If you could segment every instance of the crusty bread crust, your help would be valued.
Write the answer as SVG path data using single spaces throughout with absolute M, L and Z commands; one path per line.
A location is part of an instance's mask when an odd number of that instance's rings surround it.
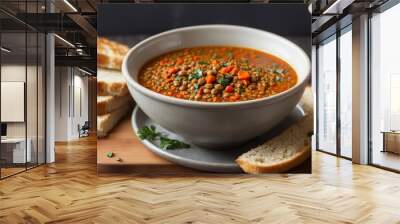
M 97 115 L 103 115 L 107 113 L 107 107 L 106 103 L 101 103 L 97 102 Z
M 124 56 L 125 56 L 129 49 L 127 46 L 105 38 L 97 38 L 97 65 L 99 68 L 103 68 L 117 70 L 121 70 L 121 66 L 123 61 Z
M 128 104 L 108 114 L 102 115 L 98 115 L 97 118 L 97 137 L 101 138 L 107 136 L 110 130 L 127 114 L 131 107 L 132 106 Z
M 115 110 L 119 109 L 119 108 L 132 103 L 133 100 L 131 96 L 129 95 L 125 95 L 127 96 L 109 96 L 97 97 L 97 115 L 103 115 L 111 112 Z
M 259 146 L 239 156 L 236 160 L 236 162 L 245 172 L 254 174 L 265 173 L 280 173 L 285 172 L 302 163 L 311 156 L 311 138 L 306 136 L 313 131 L 313 97 L 311 88 L 306 88 L 306 89 L 300 103 L 306 115 L 279 135 Z M 293 152 L 293 154 L 288 153 L 280 154 L 288 151 Z
M 269 164 L 267 165 L 251 163 L 247 160 L 241 157 L 239 157 L 236 161 L 237 164 L 242 168 L 244 172 L 253 174 L 270 173 L 280 173 L 285 172 L 292 168 L 297 166 L 303 162 L 311 156 L 311 147 L 307 146 L 297 152 L 291 157 L 273 164 Z
M 128 94 L 129 92 L 126 83 L 109 83 L 98 80 L 97 83 L 97 95 L 100 96 L 106 96 L 110 95 L 115 96 L 124 96 Z

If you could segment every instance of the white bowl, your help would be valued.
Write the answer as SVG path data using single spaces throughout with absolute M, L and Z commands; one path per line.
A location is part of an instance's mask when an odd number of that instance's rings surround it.
M 242 143 L 264 133 L 274 127 L 292 111 L 301 98 L 309 78 L 310 68 L 310 60 L 303 50 L 293 43 L 282 37 L 272 33 L 247 27 L 227 25 L 201 25 L 175 29 L 158 34 L 148 38 L 134 46 L 128 53 L 123 61 L 122 70 L 130 92 L 139 107 L 153 120 L 165 128 L 183 137 L 193 143 L 203 147 L 216 148 L 225 148 Z M 281 93 L 268 97 L 253 100 L 236 102 L 220 102 L 216 103 L 210 102 L 192 101 L 166 96 L 155 92 L 144 87 L 138 83 L 138 75 L 140 70 L 145 63 L 159 55 L 178 49 L 200 46 L 214 46 L 236 46 L 256 49 L 276 56 L 287 62 L 297 73 L 298 81 L 295 86 Z

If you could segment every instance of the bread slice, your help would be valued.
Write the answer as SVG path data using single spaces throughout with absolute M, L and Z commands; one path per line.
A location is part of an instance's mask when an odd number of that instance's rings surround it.
M 100 115 L 106 114 L 111 112 L 125 105 L 131 104 L 131 103 L 133 100 L 130 95 L 126 95 L 124 96 L 97 96 L 97 114 Z
M 100 96 L 124 96 L 128 94 L 128 90 L 126 82 L 121 72 L 120 71 L 105 69 L 98 69 L 97 74 L 97 95 Z
M 124 56 L 125 56 L 129 49 L 127 46 L 110 40 L 106 38 L 97 38 L 97 67 L 99 68 L 103 68 L 117 70 L 121 70 L 121 67 Z
M 106 114 L 97 116 L 97 136 L 100 138 L 107 136 L 109 132 L 121 119 L 125 115 L 130 111 L 131 105 L 128 104 L 111 112 L 111 113 Z
M 284 132 L 263 144 L 239 156 L 236 161 L 243 170 L 244 172 L 253 174 L 266 173 L 278 173 L 285 172 L 305 161 L 311 154 L 311 142 L 310 135 L 313 131 L 313 100 L 311 88 L 307 88 L 300 103 L 305 113 L 305 117 L 285 130 Z

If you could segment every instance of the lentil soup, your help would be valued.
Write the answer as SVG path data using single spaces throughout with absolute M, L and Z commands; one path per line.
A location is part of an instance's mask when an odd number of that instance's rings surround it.
M 212 46 L 204 47 L 187 48 L 167 53 L 160 56 L 150 61 L 141 68 L 139 75 L 139 83 L 145 87 L 161 94 L 178 98 L 190 100 L 210 102 L 230 102 L 251 100 L 270 96 L 284 91 L 294 86 L 297 82 L 297 76 L 293 68 L 286 62 L 272 55 L 253 49 L 238 47 Z

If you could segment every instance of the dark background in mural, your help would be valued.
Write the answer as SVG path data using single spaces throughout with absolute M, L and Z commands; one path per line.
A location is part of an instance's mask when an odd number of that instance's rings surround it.
M 132 45 L 148 36 L 171 29 L 186 26 L 206 24 L 227 24 L 248 26 L 272 32 L 286 37 L 300 46 L 310 55 L 311 49 L 311 16 L 305 5 L 299 4 L 193 4 L 165 4 L 103 4 L 98 7 L 98 32 L 100 36 L 131 36 L 128 42 Z

